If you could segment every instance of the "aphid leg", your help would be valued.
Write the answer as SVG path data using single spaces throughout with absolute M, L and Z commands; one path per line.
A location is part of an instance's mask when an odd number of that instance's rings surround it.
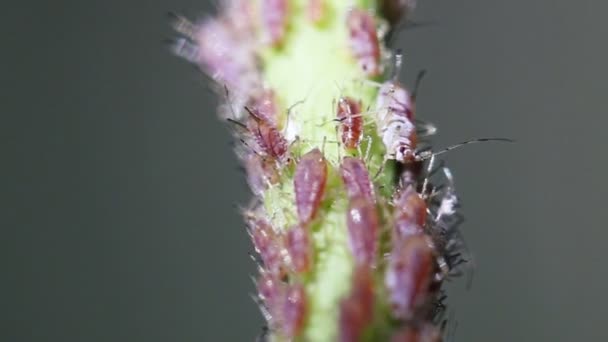
M 385 155 L 385 157 L 377 172 L 372 179 L 377 180 L 380 175 L 384 169 L 385 165 L 388 161 L 389 160 Z
M 421 192 L 421 196 L 424 198 L 426 198 L 426 192 L 430 175 L 431 172 L 434 164 L 435 158 L 434 154 L 430 159 L 428 163 L 427 170 L 427 172 L 424 179 Z

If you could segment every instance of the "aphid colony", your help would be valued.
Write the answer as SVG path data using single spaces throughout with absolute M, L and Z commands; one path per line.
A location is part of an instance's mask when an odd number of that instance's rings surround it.
M 323 144 L 303 151 L 301 141 L 287 138 L 289 114 L 274 90 L 263 84 L 256 51 L 264 47 L 280 48 L 289 38 L 289 14 L 291 2 L 287 0 L 260 0 L 258 13 L 247 0 L 226 1 L 220 16 L 194 24 L 177 15 L 174 27 L 184 36 L 174 42 L 175 52 L 198 66 L 219 85 L 218 90 L 227 99 L 221 115 L 233 123 L 239 142 L 238 153 L 244 164 L 248 182 L 257 199 L 243 213 L 256 252 L 259 275 L 255 281 L 258 293 L 255 297 L 273 333 L 288 339 L 297 338 L 303 331 L 309 314 L 311 290 L 307 288 L 307 281 L 315 271 L 314 265 L 318 254 L 314 241 L 315 231 L 322 227 L 325 214 L 338 201 L 345 201 L 344 226 L 353 267 L 349 293 L 340 300 L 338 311 L 338 332 L 341 341 L 356 341 L 374 336 L 370 329 L 384 309 L 392 318 L 390 337 L 392 341 L 441 341 L 442 330 L 436 326 L 441 322 L 442 293 L 441 285 L 447 276 L 459 274 L 464 252 L 457 228 L 459 217 L 455 209 L 458 204 L 449 170 L 443 169 L 446 175 L 443 187 L 428 181 L 434 174 L 432 154 L 418 153 L 418 132 L 421 128 L 415 121 L 416 84 L 411 92 L 397 81 L 402 55 L 397 54 L 392 78 L 375 84 L 386 68 L 378 19 L 369 10 L 353 7 L 344 18 L 349 40 L 344 45 L 362 72 L 379 91 L 374 103 L 366 103 L 352 94 L 336 97 L 332 115 L 343 156 L 336 161 L 325 159 Z M 363 139 L 376 140 L 384 149 L 384 161 L 393 160 L 398 170 L 391 197 L 384 196 L 367 164 L 367 153 L 359 151 Z M 287 226 L 280 226 L 262 202 L 268 190 L 279 186 L 287 180 L 291 181 L 295 219 Z M 311 25 L 319 25 L 326 19 L 326 0 L 308 0 L 305 15 Z M 380 1 L 381 9 L 391 8 L 390 22 L 395 23 L 415 5 L 413 1 Z M 341 186 L 328 189 L 337 180 Z M 373 171 L 381 172 L 384 164 Z M 365 128 L 368 122 L 375 130 Z

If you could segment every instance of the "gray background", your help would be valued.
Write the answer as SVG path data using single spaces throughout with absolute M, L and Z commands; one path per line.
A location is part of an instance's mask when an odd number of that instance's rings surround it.
M 195 70 L 168 53 L 161 40 L 171 35 L 164 12 L 174 10 L 196 15 L 211 7 L 208 3 L 182 0 L 126 1 L 89 1 L 25 2 L 3 6 L 2 34 L 2 157 L 1 318 L 0 341 L 249 341 L 259 331 L 262 321 L 250 298 L 252 265 L 247 254 L 251 247 L 234 208 L 249 197 L 231 149 L 227 130 L 214 116 L 214 99 Z M 583 341 L 608 339 L 605 323 L 608 276 L 604 260 L 607 229 L 605 170 L 608 160 L 606 150 L 606 43 L 608 2 L 596 0 L 448 0 L 422 0 L 415 19 L 437 24 L 403 33 L 398 44 L 407 52 L 403 79 L 410 82 L 421 67 L 430 71 L 420 91 L 419 116 L 439 124 L 438 147 L 479 136 L 506 136 L 519 140 L 517 145 L 482 144 L 452 153 L 446 157 L 454 172 L 468 221 L 463 228 L 478 265 L 472 290 L 464 291 L 464 281 L 454 283 L 451 300 L 458 322 L 457 341 Z

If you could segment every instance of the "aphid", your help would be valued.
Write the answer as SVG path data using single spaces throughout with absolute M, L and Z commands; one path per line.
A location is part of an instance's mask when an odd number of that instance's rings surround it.
M 227 23 L 226 21 L 218 19 L 207 19 L 198 24 L 194 24 L 183 17 L 177 16 L 173 27 L 185 36 L 174 41 L 173 48 L 174 53 L 181 57 L 198 66 L 215 81 L 226 85 L 236 93 L 240 94 L 250 89 L 254 89 L 259 82 L 259 75 L 252 46 L 247 43 L 247 38 L 243 41 Z
M 396 238 L 401 239 L 406 238 L 412 235 L 420 234 L 424 232 L 423 228 L 426 222 L 427 214 L 427 205 L 423 198 L 415 191 L 414 187 L 410 185 L 406 189 L 401 191 L 397 196 L 394 203 L 394 233 Z
M 320 150 L 316 148 L 303 155 L 295 168 L 294 180 L 295 202 L 300 224 L 305 226 L 315 218 L 320 206 L 322 199 L 324 195 L 328 169 L 326 160 Z
M 412 318 L 417 312 L 429 299 L 429 288 L 434 276 L 435 264 L 434 252 L 427 237 L 423 235 L 413 235 L 393 246 L 385 278 L 385 284 L 389 293 L 389 298 L 393 315 L 396 319 L 407 320 Z
M 280 280 L 270 273 L 262 272 L 259 277 L 256 285 L 259 299 L 263 302 L 263 307 L 260 308 L 268 323 L 275 325 L 280 317 L 279 312 L 284 295 L 284 285 Z
M 268 221 L 261 218 L 249 217 L 247 218 L 248 230 L 250 235 L 256 252 L 259 254 L 263 264 L 264 269 L 270 274 L 282 277 L 285 272 L 285 266 L 286 252 L 283 243 L 281 234 L 275 231 Z
M 282 319 L 282 330 L 286 337 L 290 339 L 298 335 L 301 331 L 304 325 L 306 315 L 308 306 L 306 293 L 304 287 L 300 284 L 296 283 L 288 286 L 285 293 L 285 297 L 283 302 Z
M 267 123 L 271 124 L 278 128 L 279 124 L 279 107 L 277 102 L 277 98 L 275 92 L 271 89 L 264 89 L 258 94 L 254 95 L 252 101 L 251 110 L 255 112 L 258 117 L 263 121 Z
M 267 42 L 271 45 L 276 46 L 282 43 L 287 29 L 288 7 L 288 0 L 262 0 L 261 5 L 261 21 L 267 35 Z
M 351 293 L 341 301 L 340 306 L 339 326 L 341 342 L 355 342 L 360 341 L 363 333 L 368 324 L 373 320 L 374 293 L 372 276 L 368 267 L 356 267 L 352 279 Z
M 351 54 L 357 61 L 366 76 L 371 77 L 378 76 L 381 72 L 380 55 L 381 53 L 376 24 L 372 15 L 368 12 L 362 9 L 354 8 L 348 13 L 347 20 L 347 26 L 349 33 L 349 43 Z
M 396 58 L 394 79 L 386 82 L 381 85 L 377 99 L 376 106 L 376 116 L 378 133 L 381 138 L 386 149 L 385 160 L 395 160 L 402 163 L 412 162 L 417 160 L 415 151 L 417 142 L 416 127 L 414 121 L 416 92 L 420 81 L 424 75 L 424 72 L 419 73 L 414 90 L 412 94 L 395 80 L 402 65 L 402 55 L 397 53 Z
M 263 157 L 270 158 L 280 164 L 286 162 L 288 155 L 288 143 L 279 129 L 272 123 L 267 120 L 260 114 L 258 110 L 245 107 L 250 116 L 250 119 L 246 125 L 231 119 L 228 120 L 246 129 L 250 133 L 252 138 L 256 143 L 260 150 L 257 152 Z
M 355 197 L 350 200 L 347 215 L 347 225 L 349 236 L 349 245 L 356 263 L 363 266 L 374 266 L 377 252 L 377 241 L 379 226 L 377 211 L 374 202 L 364 197 Z
M 285 245 L 290 257 L 290 263 L 294 272 L 301 273 L 308 272 L 311 266 L 312 252 L 312 248 L 309 233 L 304 227 L 298 225 L 290 229 L 286 234 Z
M 369 173 L 363 160 L 353 157 L 344 157 L 340 166 L 340 174 L 349 198 L 359 197 L 363 197 L 370 201 L 375 201 L 374 189 L 370 179 Z
M 310 21 L 314 23 L 318 23 L 322 21 L 324 17 L 326 10 L 325 8 L 326 4 L 326 0 L 308 0 L 307 7 L 307 17 Z
M 438 342 L 442 341 L 442 334 L 440 329 L 436 327 L 431 324 L 426 323 L 419 326 L 408 326 L 402 329 L 396 333 L 391 337 L 391 342 Z
M 363 129 L 363 118 L 361 114 L 361 108 L 362 106 L 360 101 L 358 102 L 349 97 L 340 97 L 338 101 L 337 110 L 337 121 L 340 123 L 339 128 L 341 140 L 345 147 L 351 149 L 357 148 L 361 140 Z
M 243 159 L 245 169 L 247 176 L 247 182 L 254 195 L 261 196 L 263 193 L 270 185 L 275 184 L 279 181 L 279 175 L 275 164 L 272 160 L 263 158 L 259 155 L 255 153 L 247 153 Z

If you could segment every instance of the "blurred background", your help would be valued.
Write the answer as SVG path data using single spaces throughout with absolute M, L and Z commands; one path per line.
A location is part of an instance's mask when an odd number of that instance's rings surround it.
M 171 55 L 162 41 L 172 35 L 165 12 L 173 10 L 196 17 L 214 7 L 206 1 L 175 0 L 125 1 L 98 1 L 21 2 L 3 6 L 2 89 L 2 204 L 0 341 L 38 341 L 252 341 L 263 321 L 251 299 L 253 266 L 247 254 L 252 249 L 235 208 L 250 198 L 233 154 L 227 129 L 214 115 L 216 101 L 200 75 L 186 63 Z M 421 0 L 413 20 L 434 24 L 402 32 L 396 45 L 406 51 L 402 80 L 410 84 L 421 67 L 430 70 L 420 90 L 418 115 L 440 126 L 436 147 L 475 137 L 512 137 L 518 144 L 481 144 L 445 155 L 452 168 L 467 220 L 462 229 L 478 263 L 472 289 L 467 292 L 464 279 L 452 282 L 449 303 L 458 323 L 456 341 L 577 341 L 608 340 L 606 328 L 608 271 L 604 261 L 608 231 L 606 168 L 608 164 L 606 90 L 608 47 L 606 43 L 608 2 L 593 0 L 493 0 Z

